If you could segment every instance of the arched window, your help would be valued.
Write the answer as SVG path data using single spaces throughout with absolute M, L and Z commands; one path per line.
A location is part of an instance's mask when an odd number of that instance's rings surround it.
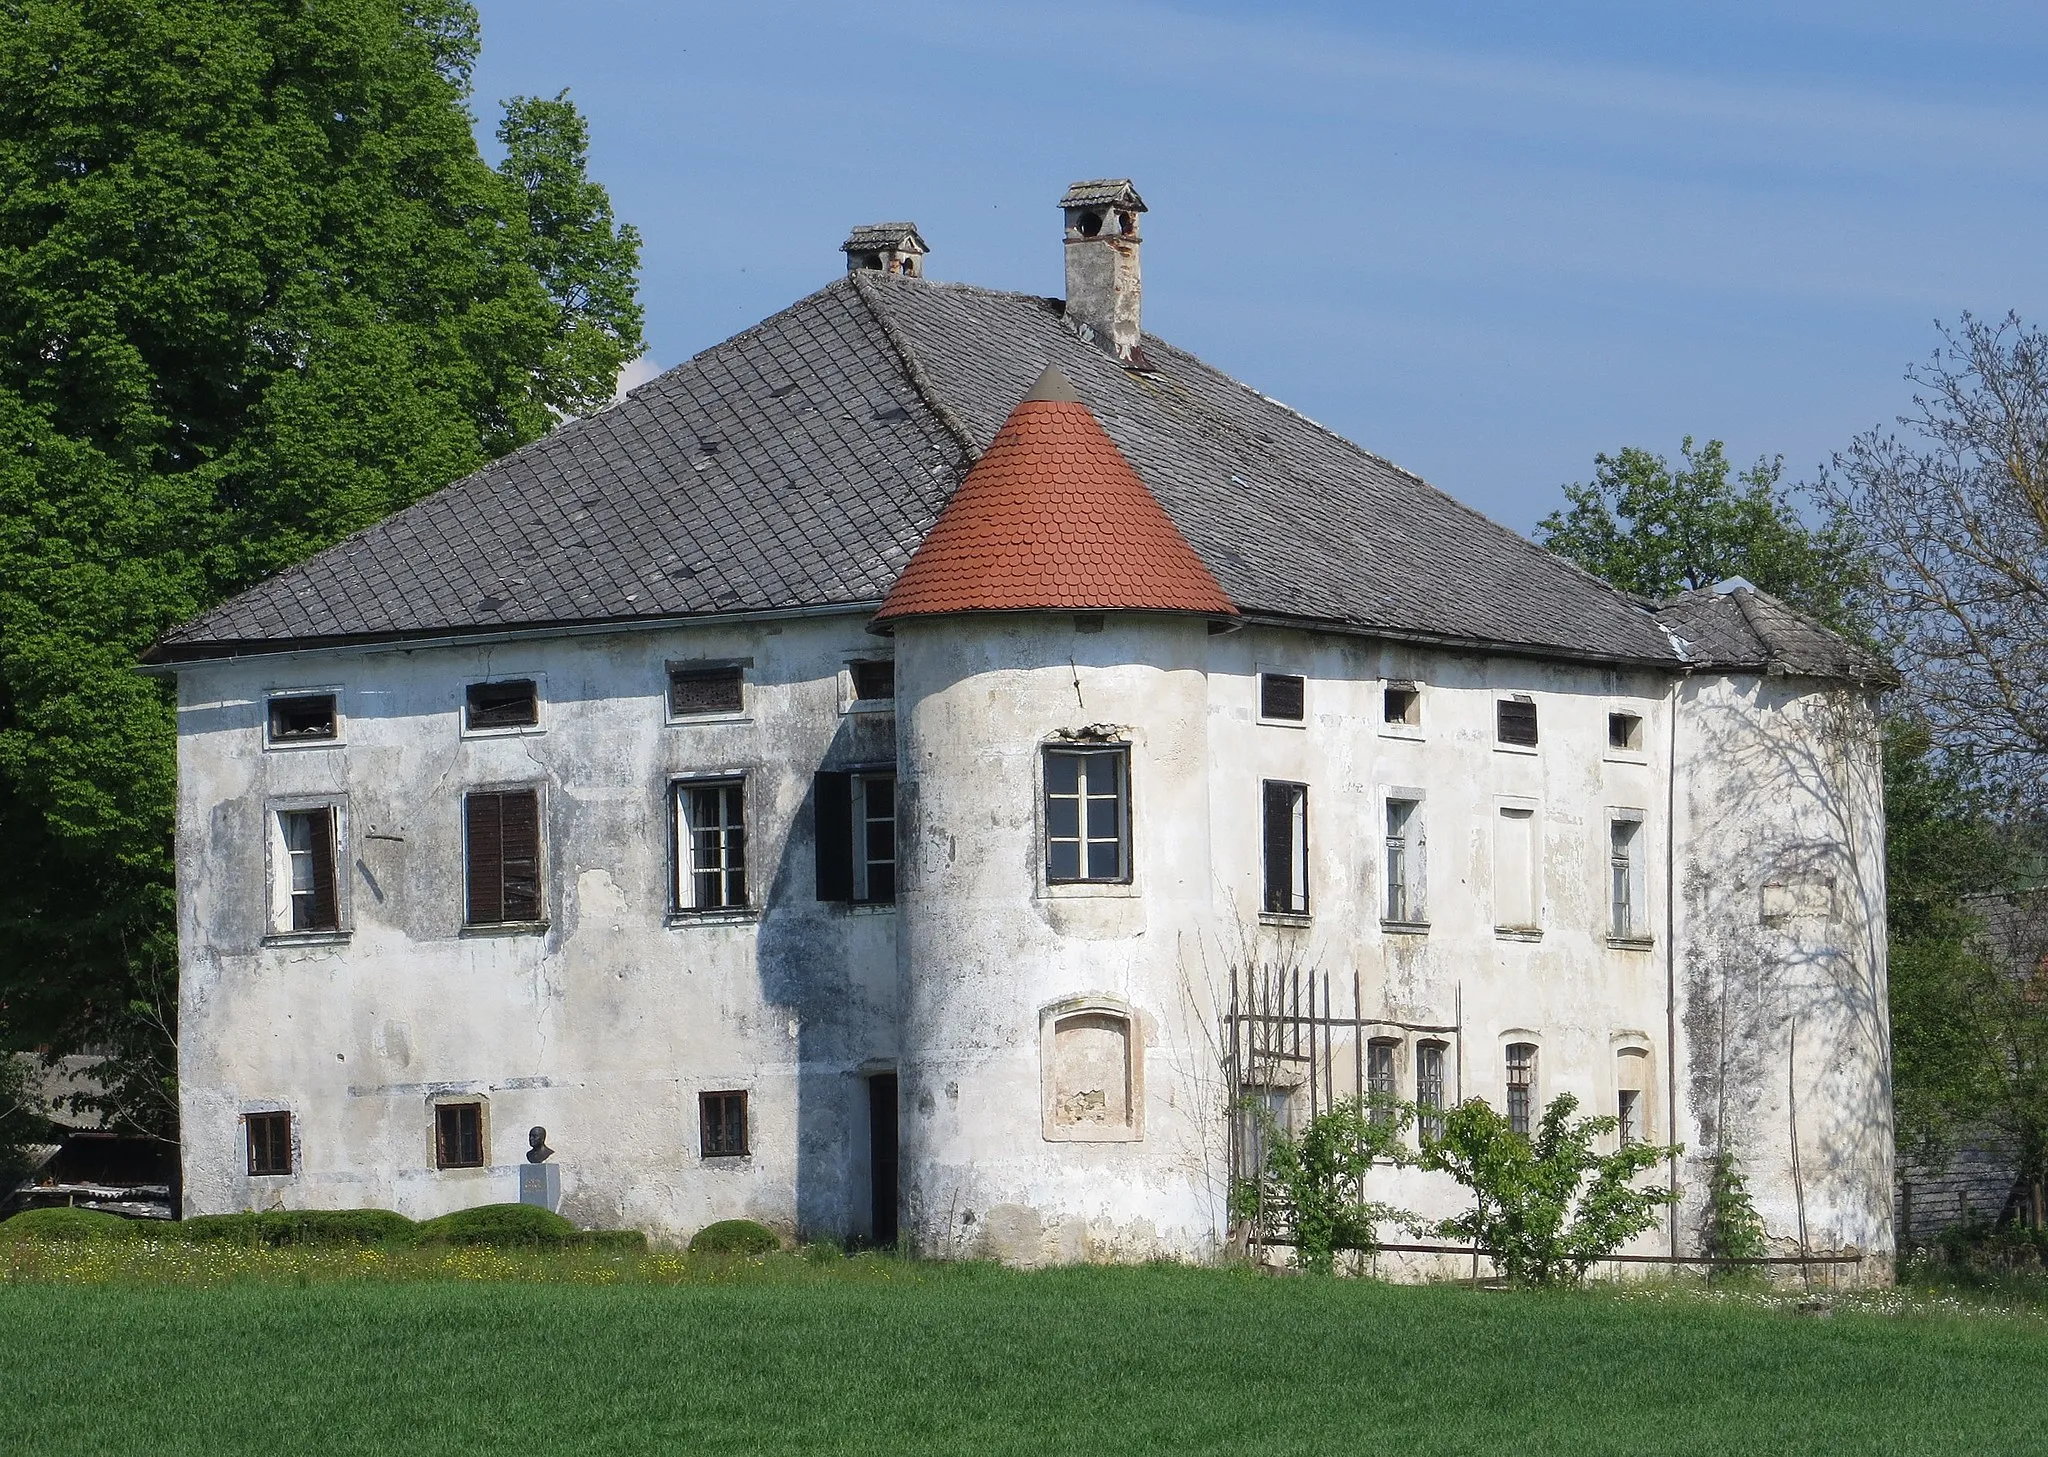
M 1505 1055 L 1506 1115 L 1513 1131 L 1528 1135 L 1532 1128 L 1532 1111 L 1536 1096 L 1537 1045 L 1527 1042 L 1518 1042 L 1506 1046 Z

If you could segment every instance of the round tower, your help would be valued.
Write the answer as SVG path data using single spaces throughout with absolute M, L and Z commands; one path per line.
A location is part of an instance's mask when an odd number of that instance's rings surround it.
M 907 1226 L 919 1247 L 933 1254 L 991 1255 L 1018 1264 L 1211 1252 L 1223 1228 L 1223 1097 L 1202 951 L 1210 930 L 1207 646 L 1212 628 L 1237 616 L 1226 595 L 1065 378 L 1048 369 L 961 485 L 877 616 L 876 628 L 896 633 L 902 846 L 899 953 L 904 989 L 901 1176 Z

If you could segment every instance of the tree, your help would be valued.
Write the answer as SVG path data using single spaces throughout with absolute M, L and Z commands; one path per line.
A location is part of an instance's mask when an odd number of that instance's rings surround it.
M 115 1047 L 110 1112 L 129 1125 L 169 1132 L 175 968 L 172 879 L 173 725 L 169 690 L 133 672 L 137 653 L 170 625 L 609 399 L 618 368 L 641 351 L 636 234 L 614 224 L 603 189 L 584 178 L 587 135 L 566 97 L 508 104 L 499 169 L 480 156 L 467 106 L 479 24 L 463 0 L 7 0 L 0 30 L 0 839 L 10 850 L 0 889 L 0 1006 L 18 1046 Z
M 1513 1129 L 1507 1118 L 1481 1099 L 1469 1099 L 1443 1114 L 1443 1133 L 1424 1144 L 1420 1167 L 1450 1175 L 1472 1193 L 1474 1203 L 1465 1213 L 1428 1226 L 1429 1232 L 1488 1250 L 1497 1268 L 1511 1284 L 1576 1284 L 1591 1266 L 1633 1238 L 1657 1226 L 1659 1210 L 1676 1200 L 1669 1188 L 1636 1188 L 1632 1180 L 1683 1150 L 1637 1142 L 1603 1155 L 1593 1150 L 1594 1142 L 1617 1132 L 1615 1117 L 1572 1118 L 1578 1100 L 1567 1092 L 1550 1102 L 1533 1138 Z
M 1568 506 L 1541 519 L 1538 541 L 1625 592 L 1660 600 L 1737 576 L 1832 625 L 1845 628 L 1855 622 L 1864 587 L 1852 519 L 1835 512 L 1816 528 L 1803 523 L 1792 495 L 1780 489 L 1782 458 L 1763 458 L 1733 479 L 1722 441 L 1712 440 L 1697 450 L 1690 435 L 1682 441 L 1678 468 L 1665 458 L 1633 445 L 1595 457 L 1594 481 L 1564 486 Z

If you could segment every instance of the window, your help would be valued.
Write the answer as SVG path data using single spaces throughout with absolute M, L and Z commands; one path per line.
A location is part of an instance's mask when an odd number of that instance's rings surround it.
M 1622 1147 L 1646 1141 L 1648 1121 L 1648 1052 L 1639 1048 L 1623 1048 L 1617 1053 L 1616 1063 L 1618 1139 Z
M 466 690 L 465 727 L 469 731 L 527 727 L 537 725 L 537 684 L 531 678 L 470 684 Z
M 290 1175 L 293 1170 L 291 1143 L 291 1116 L 289 1112 L 250 1113 L 245 1118 L 248 1156 L 248 1171 L 250 1175 Z
M 332 694 L 306 694 L 272 697 L 268 705 L 268 737 L 272 744 L 331 741 L 337 737 L 336 697 Z
M 1389 683 L 1384 690 L 1383 707 L 1383 719 L 1386 724 L 1413 726 L 1420 724 L 1420 690 L 1412 684 Z
M 681 782 L 675 788 L 675 835 L 677 874 L 674 904 L 679 911 L 708 911 L 741 908 L 747 905 L 745 798 L 743 781 L 735 780 Z
M 895 670 L 893 660 L 878 660 L 856 661 L 849 665 L 851 684 L 855 701 L 862 702 L 892 700 L 895 695 Z
M 1260 677 L 1260 717 L 1264 719 L 1291 722 L 1302 722 L 1305 718 L 1305 679 L 1297 675 L 1262 673 Z
M 339 928 L 335 807 L 322 806 L 311 809 L 278 811 L 277 821 L 284 853 L 276 925 L 279 931 L 300 932 L 329 931 Z
M 1613 712 L 1608 715 L 1608 741 L 1610 749 L 1629 751 L 1639 751 L 1642 747 L 1642 718 L 1638 715 L 1621 712 Z
M 1092 749 L 1047 748 L 1042 756 L 1045 787 L 1046 875 L 1049 883 L 1124 881 L 1130 879 L 1128 831 L 1128 749 L 1120 747 Z
M 1372 1104 L 1368 1113 L 1374 1123 L 1385 1123 L 1392 1119 L 1391 1100 L 1398 1097 L 1395 1068 L 1397 1043 L 1386 1039 L 1374 1039 L 1368 1043 L 1366 1062 L 1367 1092 Z
M 1420 923 L 1425 919 L 1420 871 L 1420 824 L 1418 801 L 1390 798 L 1386 801 L 1385 892 L 1383 919 L 1395 923 Z
M 1535 887 L 1535 817 L 1532 808 L 1502 807 L 1497 815 L 1494 854 L 1495 928 L 1522 931 L 1537 930 L 1538 920 Z
M 1445 1106 L 1444 1044 L 1430 1042 L 1418 1044 L 1416 1055 L 1416 1100 L 1418 1107 L 1420 1133 L 1425 1140 L 1439 1138 L 1443 1131 L 1443 1110 Z
M 1531 1111 L 1535 1094 L 1536 1046 L 1528 1043 L 1514 1043 L 1506 1048 L 1506 1086 L 1507 1118 L 1512 1130 L 1525 1135 L 1531 1132 Z
M 669 713 L 674 718 L 740 714 L 744 709 L 744 667 L 739 665 L 672 668 L 669 673 Z
M 824 772 L 817 774 L 814 784 L 817 896 L 824 901 L 891 903 L 896 897 L 895 777 L 888 773 Z
M 483 1167 L 485 1163 L 483 1128 L 483 1106 L 479 1101 L 441 1103 L 435 1107 L 436 1166 L 441 1169 Z
M 1636 1089 L 1620 1089 L 1618 1093 L 1618 1135 L 1621 1146 L 1626 1147 L 1642 1141 L 1641 1110 L 1641 1091 Z
M 726 1157 L 745 1157 L 748 1153 L 748 1125 L 747 1094 L 744 1090 L 700 1093 L 701 1154 L 703 1158 Z
M 1268 913 L 1306 915 L 1309 911 L 1308 888 L 1306 786 L 1267 780 L 1263 785 L 1264 908 Z
M 541 915 L 539 860 L 538 791 L 531 789 L 469 793 L 465 806 L 465 838 L 467 861 L 467 922 L 474 926 L 539 922 Z
M 1610 874 L 1611 934 L 1617 938 L 1635 939 L 1644 936 L 1641 887 L 1643 868 L 1640 851 L 1641 821 L 1633 819 L 1617 818 L 1610 821 Z
M 1497 701 L 1497 737 L 1500 744 L 1532 748 L 1538 744 L 1538 725 L 1536 704 L 1526 694 Z

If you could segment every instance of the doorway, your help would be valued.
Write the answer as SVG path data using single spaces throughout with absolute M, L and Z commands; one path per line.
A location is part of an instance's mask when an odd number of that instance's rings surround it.
M 882 1248 L 894 1248 L 899 1238 L 898 1191 L 898 1081 L 896 1073 L 878 1073 L 867 1078 L 870 1107 L 870 1128 L 872 1208 L 871 1230 L 874 1244 Z

